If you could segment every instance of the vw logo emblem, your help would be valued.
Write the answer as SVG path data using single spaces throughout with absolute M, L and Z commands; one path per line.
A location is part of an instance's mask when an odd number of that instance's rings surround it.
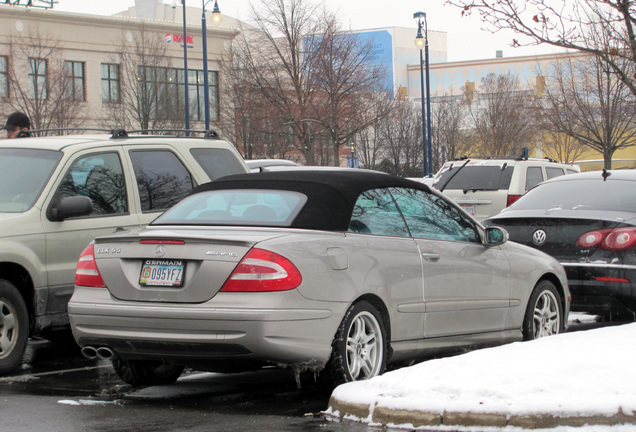
M 158 245 L 155 250 L 155 255 L 158 257 L 162 257 L 165 255 L 166 251 L 166 247 L 163 245 Z
M 547 233 L 543 230 L 539 229 L 534 232 L 532 236 L 532 240 L 535 245 L 540 246 L 544 244 L 547 238 Z

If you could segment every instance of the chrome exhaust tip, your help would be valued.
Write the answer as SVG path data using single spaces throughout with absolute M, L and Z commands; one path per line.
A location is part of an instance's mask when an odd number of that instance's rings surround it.
M 98 357 L 97 352 L 97 351 L 94 347 L 90 346 L 86 346 L 81 348 L 81 354 L 86 358 L 92 360 L 96 359 Z
M 96 356 L 101 359 L 104 360 L 112 360 L 117 357 L 114 351 L 111 349 L 107 347 L 100 347 L 96 349 Z

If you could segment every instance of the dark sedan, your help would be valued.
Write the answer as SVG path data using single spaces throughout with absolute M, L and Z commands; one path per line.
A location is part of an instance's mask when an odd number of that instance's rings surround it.
M 533 247 L 554 256 L 565 267 L 572 296 L 572 310 L 599 314 L 609 320 L 633 318 L 636 306 L 636 171 L 600 171 L 569 175 L 544 182 L 528 192 L 514 204 L 495 216 L 484 221 L 485 225 L 504 227 L 509 233 L 511 240 Z

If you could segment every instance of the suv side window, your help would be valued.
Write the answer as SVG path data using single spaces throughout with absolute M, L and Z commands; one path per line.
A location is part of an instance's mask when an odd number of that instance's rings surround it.
M 480 238 L 472 222 L 459 211 L 444 199 L 433 194 L 419 190 L 400 188 L 391 188 L 392 193 L 403 215 L 409 229 L 413 237 L 440 240 L 472 242 L 479 242 Z
M 167 150 L 131 150 L 130 154 L 134 169 L 141 202 L 142 211 L 158 211 L 167 209 L 185 197 L 193 188 L 192 176 L 175 154 Z
M 228 175 L 245 173 L 245 169 L 240 163 L 234 153 L 226 149 L 212 148 L 192 148 L 190 151 L 192 155 L 203 169 L 210 179 L 213 180 Z
M 103 153 L 84 156 L 79 158 L 74 162 L 66 173 L 57 191 L 59 199 L 79 195 L 91 198 L 93 205 L 92 214 L 103 215 L 120 214 L 128 212 L 126 188 L 121 161 L 117 153 Z
M 527 167 L 526 177 L 525 190 L 528 190 L 544 180 L 542 171 L 540 167 Z
M 560 168 L 550 167 L 546 167 L 546 172 L 548 180 L 549 179 L 564 175 L 565 175 L 564 170 Z
M 348 231 L 358 233 L 404 237 L 409 237 L 409 233 L 404 221 L 391 195 L 387 189 L 376 189 L 366 191 L 359 196 L 354 207 Z

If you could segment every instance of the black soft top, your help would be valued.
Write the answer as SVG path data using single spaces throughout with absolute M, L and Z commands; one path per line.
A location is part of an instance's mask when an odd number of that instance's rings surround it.
M 347 231 L 353 208 L 359 195 L 367 190 L 390 187 L 404 187 L 429 191 L 429 187 L 422 183 L 383 173 L 367 170 L 324 169 L 316 170 L 294 169 L 294 170 L 231 175 L 216 180 L 196 187 L 190 194 L 223 189 L 264 189 L 285 190 L 299 192 L 307 196 L 307 202 L 290 226 L 294 228 L 314 229 L 336 231 Z

